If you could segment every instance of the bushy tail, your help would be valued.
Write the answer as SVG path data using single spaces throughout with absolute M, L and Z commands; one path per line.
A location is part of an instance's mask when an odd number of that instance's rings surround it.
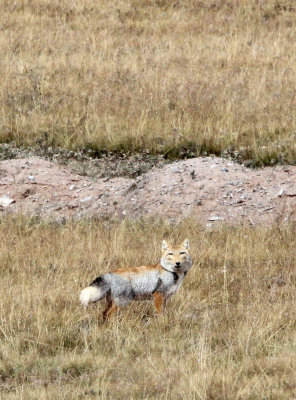
M 83 306 L 87 307 L 89 303 L 97 302 L 98 301 L 102 299 L 107 293 L 110 288 L 110 286 L 106 283 L 105 283 L 101 277 L 99 277 L 89 286 L 83 289 L 80 294 L 80 301 Z

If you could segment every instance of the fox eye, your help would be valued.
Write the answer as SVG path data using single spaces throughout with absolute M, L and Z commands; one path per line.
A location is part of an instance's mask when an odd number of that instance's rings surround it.
M 169 252 L 168 255 L 173 255 L 173 253 L 171 252 Z
M 186 253 L 183 251 L 179 253 L 181 254 L 179 255 L 182 255 Z

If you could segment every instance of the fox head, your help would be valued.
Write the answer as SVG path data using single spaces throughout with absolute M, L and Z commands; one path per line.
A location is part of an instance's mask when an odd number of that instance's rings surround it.
M 176 246 L 170 245 L 163 239 L 162 245 L 162 249 L 163 253 L 161 259 L 161 264 L 163 268 L 171 272 L 187 272 L 192 266 L 192 260 L 189 254 L 189 242 L 186 238 L 181 245 Z

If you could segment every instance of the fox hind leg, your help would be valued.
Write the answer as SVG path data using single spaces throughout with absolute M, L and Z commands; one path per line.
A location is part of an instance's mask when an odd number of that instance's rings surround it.
M 103 319 L 106 320 L 110 319 L 110 318 L 116 311 L 118 307 L 111 299 L 108 295 L 107 299 L 107 303 L 106 308 L 103 313 Z
M 105 319 L 110 319 L 113 314 L 117 311 L 118 307 L 119 306 L 116 306 L 113 302 L 112 305 L 106 312 L 105 315 Z
M 158 292 L 154 292 L 153 297 L 154 295 L 154 302 L 156 310 L 158 314 L 162 314 L 165 304 L 165 298 L 162 294 Z

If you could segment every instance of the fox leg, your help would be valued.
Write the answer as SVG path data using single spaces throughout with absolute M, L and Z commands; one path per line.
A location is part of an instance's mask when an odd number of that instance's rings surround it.
M 154 292 L 153 297 L 154 295 L 154 301 L 155 307 L 159 315 L 160 314 L 164 311 L 163 310 L 165 305 L 165 300 L 164 295 L 158 292 Z
M 116 311 L 118 307 L 115 304 L 110 298 L 107 298 L 107 304 L 106 308 L 103 313 L 103 319 L 105 320 L 110 318 L 112 314 L 114 314 Z
M 106 313 L 106 319 L 110 319 L 111 316 L 117 311 L 118 307 L 119 306 L 116 306 L 113 302 L 112 305 L 108 310 Z

